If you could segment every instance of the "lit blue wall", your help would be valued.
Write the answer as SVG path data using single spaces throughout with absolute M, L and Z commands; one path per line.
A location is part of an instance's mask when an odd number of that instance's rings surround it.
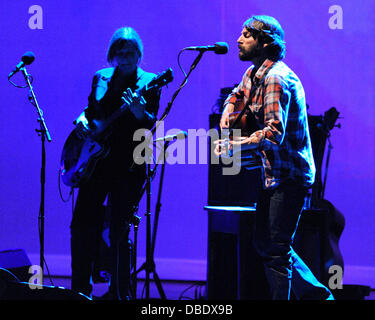
M 164 109 L 183 78 L 177 64 L 177 53 L 186 46 L 211 44 L 225 40 L 229 45 L 229 54 L 222 56 L 206 53 L 185 87 L 178 96 L 166 121 L 166 129 L 175 128 L 185 130 L 196 128 L 208 128 L 208 117 L 219 95 L 220 88 L 238 83 L 248 64 L 239 61 L 236 44 L 244 20 L 252 14 L 267 14 L 276 17 L 284 28 L 287 45 L 286 63 L 298 74 L 304 85 L 311 114 L 319 115 L 334 105 L 340 112 L 342 129 L 333 129 L 331 139 L 333 146 L 329 169 L 326 196 L 346 217 L 346 227 L 339 243 L 347 265 L 375 266 L 375 252 L 372 248 L 374 240 L 375 174 L 373 168 L 375 157 L 374 128 L 375 112 L 373 44 L 374 26 L 374 2 L 370 0 L 355 2 L 349 0 L 304 2 L 291 0 L 247 1 L 230 0 L 212 1 L 154 1 L 47 1 L 33 1 L 2 1 L 0 13 L 0 38 L 2 46 L 0 64 L 0 92 L 1 96 L 0 117 L 0 250 L 19 247 L 37 255 L 39 251 L 37 222 L 40 194 L 41 142 L 35 131 L 37 120 L 36 112 L 28 102 L 26 89 L 16 89 L 7 82 L 6 76 L 19 61 L 25 51 L 33 51 L 37 57 L 28 70 L 34 77 L 34 88 L 54 142 L 47 145 L 45 229 L 45 254 L 70 255 L 69 228 L 71 216 L 71 203 L 62 203 L 58 190 L 58 170 L 62 146 L 72 127 L 72 122 L 87 103 L 92 77 L 96 70 L 106 66 L 106 51 L 111 35 L 119 26 L 130 25 L 138 31 L 144 43 L 144 59 L 142 66 L 145 70 L 157 73 L 171 67 L 175 74 L 175 80 L 163 92 L 160 111 Z M 208 168 L 205 164 L 189 165 L 166 166 L 164 189 L 155 257 L 194 259 L 202 260 L 206 259 L 207 219 L 203 206 L 207 204 Z M 43 8 L 43 30 L 33 30 L 28 27 L 29 8 L 34 3 Z M 330 18 L 329 7 L 336 4 L 343 8 L 344 22 L 342 30 L 331 30 L 328 24 Z M 145 205 L 143 200 L 139 213 L 143 217 L 139 237 L 139 252 L 144 253 Z M 187 70 L 197 53 L 186 52 L 181 57 L 182 64 Z M 157 177 L 153 185 L 153 205 L 156 199 L 158 183 Z M 63 185 L 64 197 L 70 191 Z M 23 81 L 19 74 L 14 80 Z

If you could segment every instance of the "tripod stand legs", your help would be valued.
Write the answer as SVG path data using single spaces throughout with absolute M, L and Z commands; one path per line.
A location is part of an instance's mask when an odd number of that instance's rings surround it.
M 160 298 L 164 300 L 166 299 L 166 296 L 164 291 L 159 277 L 156 272 L 155 268 L 155 264 L 154 261 L 146 261 L 132 276 L 133 280 L 133 284 L 136 284 L 133 288 L 133 292 L 136 292 L 137 274 L 142 271 L 144 270 L 146 272 L 145 285 L 145 299 L 149 299 L 150 297 L 150 276 L 151 272 L 153 275 L 153 279 L 156 285 Z
M 160 296 L 162 300 L 166 299 L 166 296 L 164 292 L 162 287 L 161 282 L 155 270 L 155 265 L 153 268 L 153 277 L 158 290 Z
M 137 275 L 140 271 L 144 270 L 146 274 L 145 281 L 145 289 L 146 293 L 145 298 L 149 300 L 150 294 L 150 274 L 153 273 L 153 278 L 157 287 L 161 299 L 166 299 L 160 280 L 155 270 L 155 265 L 153 257 L 154 249 L 154 244 L 152 243 L 151 234 L 152 233 L 151 226 L 151 179 L 152 173 L 150 164 L 147 164 L 147 179 L 146 181 L 147 199 L 146 228 L 146 262 L 141 266 L 139 270 L 136 270 L 132 276 L 135 287 L 133 290 L 136 294 Z

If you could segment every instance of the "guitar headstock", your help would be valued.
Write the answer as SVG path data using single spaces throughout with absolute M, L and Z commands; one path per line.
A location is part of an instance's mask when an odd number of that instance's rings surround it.
M 323 121 L 328 129 L 331 130 L 335 127 L 335 124 L 337 120 L 339 117 L 340 111 L 339 113 L 335 107 L 331 107 L 329 110 L 324 113 L 324 116 Z
M 167 69 L 155 77 L 147 86 L 146 90 L 149 90 L 155 88 L 160 88 L 164 86 L 173 81 L 173 70 L 170 68 Z

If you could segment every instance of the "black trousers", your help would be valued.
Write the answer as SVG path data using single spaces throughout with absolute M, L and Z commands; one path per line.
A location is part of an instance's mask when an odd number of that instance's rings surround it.
M 92 291 L 91 279 L 93 272 L 93 265 L 99 246 L 104 224 L 105 212 L 103 204 L 107 196 L 111 207 L 109 221 L 110 257 L 110 271 L 111 277 L 109 293 L 112 299 L 125 299 L 129 296 L 130 274 L 130 258 L 129 241 L 130 219 L 134 212 L 133 208 L 137 203 L 145 178 L 145 167 L 138 167 L 132 172 L 125 170 L 126 166 L 119 167 L 108 158 L 100 161 L 90 179 L 80 187 L 71 223 L 71 264 L 72 272 L 71 289 L 90 296 Z
M 262 190 L 257 204 L 255 230 L 255 246 L 259 254 L 262 256 L 265 268 L 265 272 L 271 291 L 271 298 L 275 300 L 289 300 L 292 289 L 297 299 L 327 299 L 332 293 L 318 281 L 303 261 L 292 248 L 293 239 L 308 190 L 302 186 L 291 180 L 281 183 L 277 188 L 270 190 Z

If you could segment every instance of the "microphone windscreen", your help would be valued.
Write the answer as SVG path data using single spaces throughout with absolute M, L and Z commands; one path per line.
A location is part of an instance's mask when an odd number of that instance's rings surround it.
M 177 139 L 183 139 L 187 138 L 188 135 L 186 131 L 181 131 L 177 133 L 176 136 Z
M 21 60 L 26 64 L 24 65 L 29 65 L 35 60 L 35 56 L 33 52 L 29 51 L 27 52 L 23 55 Z
M 215 47 L 214 52 L 217 54 L 226 54 L 228 51 L 228 44 L 225 42 L 217 42 L 216 44 L 215 42 Z

